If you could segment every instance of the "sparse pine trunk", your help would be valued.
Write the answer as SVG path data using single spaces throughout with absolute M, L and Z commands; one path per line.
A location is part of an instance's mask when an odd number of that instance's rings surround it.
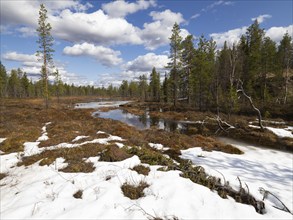
M 41 49 L 37 51 L 37 56 L 38 56 L 41 61 L 42 59 L 43 65 L 41 70 L 43 85 L 43 95 L 45 103 L 45 108 L 48 109 L 49 105 L 49 95 L 48 82 L 49 70 L 49 66 L 53 66 L 53 63 L 52 54 L 54 51 L 52 48 L 54 39 L 52 37 L 50 32 L 52 28 L 50 24 L 50 23 L 47 22 L 47 11 L 43 3 L 42 5 L 41 3 L 39 13 L 38 26 L 37 30 L 39 38 L 37 42 L 39 45 L 39 49 Z

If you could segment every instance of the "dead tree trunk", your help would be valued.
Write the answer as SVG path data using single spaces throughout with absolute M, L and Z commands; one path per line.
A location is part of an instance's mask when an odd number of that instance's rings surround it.
M 251 106 L 257 113 L 258 117 L 258 122 L 259 126 L 263 132 L 264 128 L 262 124 L 262 118 L 260 110 L 254 105 L 251 97 L 247 95 L 243 88 L 243 82 L 240 80 L 238 80 L 238 86 L 237 93 L 240 92 L 242 93 L 244 97 L 248 99 Z

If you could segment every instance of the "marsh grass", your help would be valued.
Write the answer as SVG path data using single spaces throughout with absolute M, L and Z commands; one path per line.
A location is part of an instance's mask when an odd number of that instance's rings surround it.
M 127 153 L 128 153 L 132 155 L 137 155 L 140 159 L 142 163 L 146 163 L 152 165 L 160 165 L 167 166 L 173 164 L 173 161 L 170 159 L 164 156 L 162 153 L 144 146 L 140 147 L 135 146 L 127 149 L 126 148 Z
M 81 190 L 79 190 L 73 194 L 73 197 L 77 199 L 82 199 L 83 191 Z
M 149 187 L 149 184 L 143 181 L 140 181 L 137 185 L 133 185 L 129 183 L 124 183 L 121 187 L 121 189 L 124 195 L 125 196 L 131 199 L 131 200 L 135 200 L 145 196 L 144 192 L 142 191 L 146 188 Z
M 141 174 L 147 176 L 149 174 L 150 170 L 150 168 L 142 165 L 138 165 L 136 166 L 131 169 L 135 171 L 139 174 Z
M 126 150 L 121 149 L 115 145 L 109 145 L 111 146 L 107 146 L 105 150 L 104 150 L 99 154 L 100 156 L 100 161 L 112 162 L 121 161 L 131 157 L 133 155 L 131 155 L 125 151 Z

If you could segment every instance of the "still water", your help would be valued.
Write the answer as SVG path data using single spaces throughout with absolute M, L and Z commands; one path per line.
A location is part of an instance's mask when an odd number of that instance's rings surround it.
M 119 109 L 114 109 L 116 110 L 111 110 L 107 112 L 100 112 L 98 111 L 93 114 L 95 118 L 96 117 L 104 118 L 109 119 L 118 120 L 129 125 L 141 130 L 147 129 L 153 127 L 164 130 L 174 132 L 172 131 L 177 131 L 181 133 L 188 133 L 193 129 L 197 127 L 200 122 L 177 121 L 170 120 L 153 117 L 150 116 L 148 111 L 144 111 L 146 112 L 144 114 L 140 116 L 129 113 L 126 111 Z

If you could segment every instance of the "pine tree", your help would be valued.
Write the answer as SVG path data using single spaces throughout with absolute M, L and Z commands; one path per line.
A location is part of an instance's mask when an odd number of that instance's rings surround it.
M 62 96 L 64 91 L 64 88 L 63 83 L 61 79 L 61 77 L 59 73 L 59 71 L 57 68 L 54 74 L 55 76 L 56 95 L 59 104 L 60 100 L 60 96 Z
M 141 101 L 146 101 L 147 99 L 148 94 L 147 96 L 148 86 L 147 79 L 146 75 L 142 75 L 140 76 L 139 77 L 139 94 L 141 98 Z
M 127 80 L 123 80 L 119 90 L 120 90 L 120 95 L 123 97 L 128 97 L 128 89 L 129 91 L 128 81 Z
M 263 102 L 264 106 L 265 105 L 269 95 L 268 86 L 267 88 L 268 80 L 268 74 L 276 71 L 276 61 L 275 63 L 276 57 L 276 43 L 269 38 L 270 37 L 265 37 L 263 43 L 261 50 L 262 69 L 261 73 L 260 82 L 259 82 L 261 89 L 261 98 Z
M 172 81 L 173 99 L 173 104 L 176 108 L 178 97 L 178 87 L 179 73 L 181 69 L 182 63 L 182 46 L 181 41 L 182 43 L 182 38 L 180 35 L 180 29 L 179 24 L 175 23 L 172 30 L 172 34 L 170 38 L 170 58 L 171 62 L 169 63 L 168 68 L 171 70 L 170 73 Z
M 27 77 L 27 74 L 24 72 L 20 80 L 21 82 L 21 86 L 22 90 L 21 94 L 22 92 L 22 97 L 29 97 L 29 85 L 30 83 Z
M 289 79 L 289 70 L 291 66 L 292 68 L 293 62 L 293 45 L 291 36 L 287 33 L 283 36 L 283 37 L 280 43 L 278 50 L 279 63 L 280 63 L 282 73 L 285 72 L 284 83 L 284 92 L 283 103 L 286 104 L 287 102 L 288 89 Z
M 207 106 L 212 98 L 211 95 L 211 88 L 210 88 L 215 66 L 215 45 L 214 41 L 210 40 L 210 41 L 206 40 L 204 36 L 202 35 L 199 39 L 198 48 L 196 52 L 195 60 L 196 64 L 194 73 L 192 77 L 193 83 L 193 88 L 196 95 L 196 103 L 201 111 L 206 109 Z
M 52 54 L 54 51 L 52 48 L 54 39 L 53 38 L 51 34 L 51 29 L 52 29 L 51 25 L 47 21 L 47 11 L 43 3 L 40 6 L 38 24 L 38 28 L 36 29 L 38 33 L 39 38 L 37 42 L 39 45 L 39 49 L 41 49 L 37 51 L 37 55 L 43 63 L 41 70 L 42 79 L 43 85 L 43 94 L 45 102 L 45 107 L 48 108 L 49 106 L 49 96 L 48 81 L 48 77 L 50 74 L 50 69 L 49 67 L 53 65 L 53 59 Z
M 193 37 L 192 35 L 188 35 L 182 42 L 182 49 L 183 47 L 182 56 L 183 66 L 182 77 L 183 97 L 187 97 L 188 103 L 190 106 L 191 102 L 192 91 L 191 74 L 193 67 L 194 69 L 195 63 L 195 50 L 193 42 Z
M 246 36 L 248 48 L 248 65 L 247 80 L 244 84 L 244 89 L 246 90 L 248 94 L 253 95 L 254 91 L 260 93 L 259 91 L 255 91 L 253 87 L 257 88 L 256 87 L 256 82 L 261 73 L 261 50 L 264 34 L 264 30 L 259 27 L 259 23 L 256 19 L 254 22 L 247 30 Z
M 5 66 L 1 63 L 1 60 L 0 63 L 0 97 L 4 97 L 8 94 L 6 94 L 7 92 L 7 88 L 8 78 Z
M 152 101 L 159 102 L 160 100 L 160 74 L 156 72 L 155 66 L 152 70 L 152 72 L 150 76 L 150 94 Z
M 15 98 L 19 98 L 20 96 L 20 91 L 21 87 L 20 84 L 20 80 L 18 76 L 18 71 L 14 69 L 12 69 L 10 75 L 10 76 L 8 80 L 8 90 L 9 96 Z
M 169 101 L 169 80 L 166 72 L 165 74 L 164 81 L 163 81 L 161 90 L 162 98 L 163 102 L 168 103 Z

